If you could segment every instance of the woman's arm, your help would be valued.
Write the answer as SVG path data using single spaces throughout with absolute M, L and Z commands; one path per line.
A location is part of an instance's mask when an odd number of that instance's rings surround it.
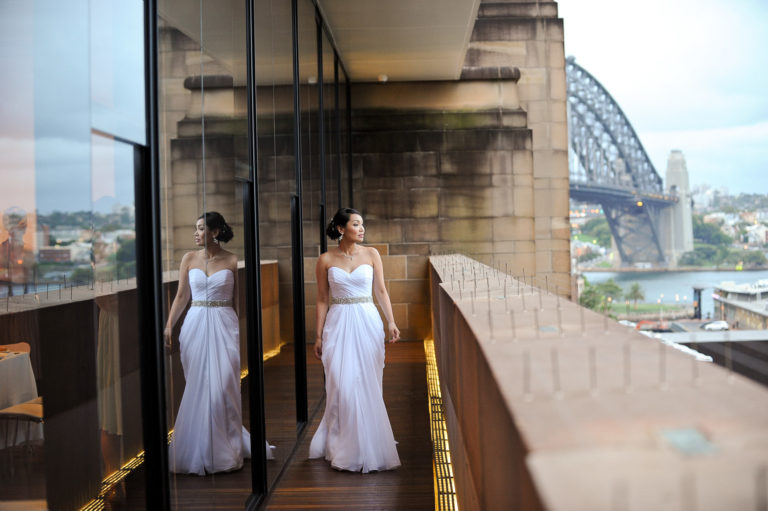
M 373 263 L 374 271 L 373 292 L 377 300 L 383 311 L 388 323 L 387 330 L 389 333 L 389 342 L 392 343 L 398 340 L 400 336 L 400 332 L 395 323 L 390 300 L 385 286 L 383 272 L 383 264 L 379 252 L 374 248 L 370 246 L 371 256 Z
M 239 318 L 239 301 L 238 278 L 238 260 L 237 255 L 233 254 L 232 253 L 230 265 L 229 267 L 233 274 L 234 282 L 233 289 L 232 306 L 235 313 Z
M 314 353 L 316 358 L 321 359 L 322 353 L 322 333 L 329 306 L 330 297 L 327 273 L 328 269 L 325 262 L 325 258 L 321 255 L 318 259 L 315 269 L 317 286 L 316 311 L 316 337 L 314 345 Z
M 189 301 L 190 293 L 188 278 L 189 264 L 192 253 L 186 253 L 182 259 L 180 266 L 179 272 L 178 289 L 169 311 L 168 318 L 164 334 L 166 347 L 172 346 L 172 330 L 184 309 Z

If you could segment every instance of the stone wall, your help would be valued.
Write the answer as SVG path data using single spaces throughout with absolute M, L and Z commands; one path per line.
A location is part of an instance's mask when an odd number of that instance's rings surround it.
M 541 282 L 546 276 L 550 284 L 557 286 L 563 295 L 568 295 L 570 287 L 570 231 L 568 213 L 569 185 L 565 66 L 563 20 L 558 18 L 557 3 L 553 1 L 482 0 L 465 61 L 465 69 L 509 67 L 517 67 L 520 71 L 520 79 L 517 85 L 521 108 L 527 113 L 527 126 L 532 132 L 534 230 L 535 266 L 528 266 Z M 514 268 L 514 273 L 519 275 L 522 268 Z
M 427 257 L 430 253 L 463 252 L 490 263 L 532 268 L 534 264 L 534 226 L 532 197 L 531 132 L 526 126 L 526 114 L 519 108 L 513 78 L 475 81 L 353 85 L 353 166 L 355 205 L 363 213 L 366 224 L 366 241 L 377 246 L 381 252 L 394 314 L 404 339 L 423 339 L 430 335 Z

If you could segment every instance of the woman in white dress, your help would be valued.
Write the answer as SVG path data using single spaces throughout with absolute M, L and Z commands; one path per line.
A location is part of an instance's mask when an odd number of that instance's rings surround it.
M 396 468 L 400 463 L 393 434 L 383 399 L 382 384 L 385 353 L 385 332 L 372 295 L 376 296 L 388 323 L 387 329 L 389 342 L 398 341 L 400 333 L 395 323 L 389 298 L 384 283 L 381 257 L 375 248 L 361 246 L 364 236 L 363 218 L 357 210 L 342 207 L 335 215 L 326 232 L 330 239 L 339 239 L 339 245 L 320 256 L 316 268 L 316 278 L 318 289 L 316 315 L 317 336 L 314 346 L 315 356 L 323 361 L 326 379 L 326 400 L 324 416 L 311 442 L 309 458 L 324 457 L 334 468 L 365 473 Z
M 250 435 L 242 424 L 240 377 L 240 349 L 238 319 L 236 307 L 237 285 L 237 256 L 219 246 L 233 238 L 233 231 L 218 212 L 207 212 L 197 220 L 194 235 L 196 245 L 203 248 L 184 254 L 180 265 L 178 290 L 171 307 L 165 331 L 166 346 L 170 348 L 172 329 L 191 298 L 192 304 L 185 318 L 179 337 L 182 363 L 186 384 L 174 428 L 173 438 L 170 447 L 170 467 L 173 472 L 203 475 L 210 473 L 236 470 L 242 467 L 244 458 L 250 458 Z

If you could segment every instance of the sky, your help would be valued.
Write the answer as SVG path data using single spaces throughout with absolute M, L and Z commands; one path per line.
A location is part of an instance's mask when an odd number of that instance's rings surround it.
M 768 193 L 768 27 L 768 0 L 558 0 L 559 15 L 564 21 L 566 56 L 572 56 L 606 88 L 627 116 L 659 174 L 664 178 L 669 152 L 674 149 L 681 150 L 686 160 L 691 186 L 704 184 L 728 189 L 729 193 Z

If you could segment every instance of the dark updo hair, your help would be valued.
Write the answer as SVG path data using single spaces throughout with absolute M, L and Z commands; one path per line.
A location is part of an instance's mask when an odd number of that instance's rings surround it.
M 326 234 L 330 239 L 335 240 L 341 238 L 341 234 L 336 227 L 345 227 L 353 214 L 356 214 L 362 216 L 360 212 L 351 208 L 340 208 L 335 214 L 326 229 Z
M 200 216 L 198 219 L 204 219 L 206 225 L 209 230 L 219 230 L 218 234 L 214 239 L 221 243 L 225 243 L 231 240 L 234 236 L 232 229 L 226 222 L 224 218 L 220 213 L 213 211 L 209 211 Z

